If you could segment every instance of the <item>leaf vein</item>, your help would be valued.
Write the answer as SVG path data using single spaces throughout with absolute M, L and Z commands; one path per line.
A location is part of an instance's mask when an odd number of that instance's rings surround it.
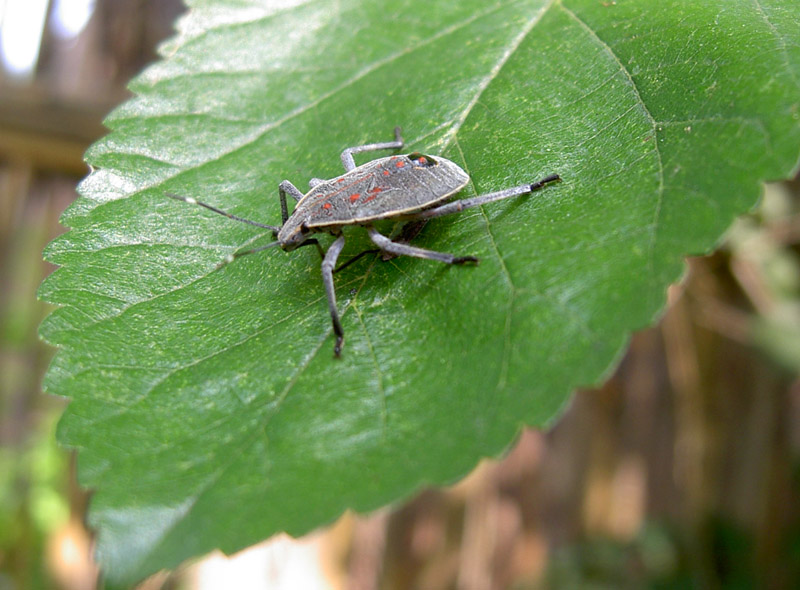
M 455 124 L 450 130 L 445 138 L 443 145 L 447 147 L 460 130 L 463 124 L 476 105 L 479 101 L 482 95 L 491 83 L 500 73 L 504 66 L 526 38 L 533 28 L 539 21 L 544 13 L 554 4 L 555 0 L 550 0 L 549 3 L 541 7 L 538 12 L 531 17 L 525 24 L 518 35 L 514 38 L 496 64 L 491 68 L 489 72 L 481 81 L 478 86 L 474 96 L 462 111 L 459 117 L 455 120 Z
M 770 29 L 775 37 L 777 38 L 787 71 L 794 82 L 796 86 L 800 87 L 800 80 L 795 71 L 791 66 L 791 62 L 785 37 L 783 37 L 775 26 L 771 21 L 764 10 L 760 0 L 752 0 L 759 14 Z
M 635 100 L 641 108 L 642 112 L 650 124 L 653 134 L 654 152 L 656 156 L 658 177 L 657 198 L 651 224 L 651 237 L 648 249 L 648 267 L 651 277 L 655 275 L 655 250 L 665 189 L 664 168 L 662 155 L 658 145 L 658 123 L 646 105 L 630 72 L 608 43 L 601 39 L 594 30 L 571 10 L 562 4 L 559 4 L 560 8 L 583 29 L 594 42 L 615 62 L 633 93 Z
M 384 386 L 384 376 L 377 358 L 373 344 L 366 326 L 360 309 L 354 302 L 352 306 L 356 315 L 365 338 L 375 370 L 377 387 L 379 391 L 381 399 L 381 431 L 384 437 L 386 436 L 388 417 L 388 412 L 386 394 Z

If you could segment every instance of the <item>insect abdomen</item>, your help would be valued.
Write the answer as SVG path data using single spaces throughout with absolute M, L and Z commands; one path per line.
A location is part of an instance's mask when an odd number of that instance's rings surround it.
M 298 203 L 298 208 L 308 208 L 309 217 L 307 227 L 355 224 L 386 218 L 423 209 L 447 198 L 465 186 L 469 178 L 458 166 L 447 160 L 437 158 L 437 165 L 420 165 L 406 156 L 393 156 L 372 161 L 346 174 L 317 185 Z

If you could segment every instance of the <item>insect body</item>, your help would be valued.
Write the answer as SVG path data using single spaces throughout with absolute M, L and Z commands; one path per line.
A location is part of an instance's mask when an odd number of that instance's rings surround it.
M 462 189 L 469 181 L 469 177 L 458 165 L 444 158 L 414 153 L 381 158 L 356 167 L 352 154 L 367 151 L 402 148 L 403 142 L 399 126 L 392 142 L 376 143 L 347 148 L 340 154 L 346 173 L 330 180 L 311 179 L 309 192 L 304 194 L 286 179 L 279 184 L 279 193 L 282 215 L 281 227 L 264 224 L 242 218 L 191 198 L 173 194 L 168 196 L 190 203 L 197 204 L 234 220 L 271 230 L 277 241 L 261 247 L 232 254 L 222 264 L 230 262 L 238 257 L 278 246 L 288 252 L 302 246 L 315 245 L 323 258 L 322 275 L 336 340 L 334 348 L 335 356 L 340 356 L 344 335 L 336 304 L 333 275 L 337 259 L 345 244 L 342 228 L 349 225 L 363 225 L 378 248 L 386 253 L 436 260 L 448 264 L 478 263 L 478 259 L 472 256 L 460 256 L 424 249 L 393 241 L 376 230 L 371 223 L 383 219 L 410 221 L 426 220 L 506 198 L 530 193 L 560 179 L 558 175 L 550 175 L 532 184 L 526 184 L 484 195 L 442 204 L 447 199 Z M 337 237 L 325 253 L 312 233 L 329 233 Z M 289 216 L 286 194 L 298 201 L 293 211 Z
M 338 177 L 315 185 L 297 204 L 291 216 L 284 222 L 277 237 L 278 241 L 286 245 L 305 240 L 304 233 L 316 231 L 330 231 L 331 226 L 364 225 L 376 220 L 392 218 L 424 209 L 446 199 L 463 188 L 470 179 L 461 168 L 449 160 L 413 153 L 409 155 L 399 155 L 375 160 L 353 169 Z

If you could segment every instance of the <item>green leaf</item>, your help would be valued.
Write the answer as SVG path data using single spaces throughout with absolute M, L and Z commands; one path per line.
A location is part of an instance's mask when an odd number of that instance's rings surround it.
M 800 13 L 796 0 L 640 1 L 542 0 L 433 2 L 195 0 L 175 39 L 162 48 L 164 58 L 131 83 L 135 96 L 108 117 L 110 132 L 86 156 L 95 170 L 80 186 L 81 197 L 63 217 L 71 230 L 48 246 L 46 258 L 61 266 L 42 286 L 41 297 L 60 306 L 41 327 L 44 338 L 61 347 L 46 377 L 47 391 L 73 398 L 60 424 L 60 442 L 79 450 L 79 481 L 94 491 L 89 522 L 99 531 L 99 555 L 110 583 L 124 584 L 217 547 L 230 553 L 282 530 L 298 535 L 330 521 L 348 507 L 365 512 L 408 495 L 423 485 L 449 483 L 467 473 L 481 457 L 497 455 L 510 445 L 522 424 L 544 426 L 553 421 L 575 387 L 599 382 L 615 366 L 631 331 L 649 324 L 663 309 L 666 287 L 682 274 L 682 256 L 711 250 L 732 220 L 755 205 L 763 180 L 783 178 L 794 169 L 800 144 L 800 50 L 796 27 Z M 558 172 L 564 181 L 537 193 L 431 221 L 414 242 L 421 247 L 482 257 L 479 267 L 449 267 L 421 259 L 365 257 L 335 276 L 347 340 L 342 359 L 336 361 L 317 255 L 313 248 L 248 255 L 216 271 L 226 254 L 271 240 L 269 233 L 165 197 L 168 192 L 191 196 L 251 219 L 274 225 L 281 218 L 276 186 L 284 177 L 303 188 L 310 178 L 341 175 L 339 152 L 347 146 L 390 140 L 393 126 L 402 125 L 409 150 L 443 155 L 463 165 L 473 179 L 464 194 L 490 192 Z M 350 228 L 343 261 L 369 246 L 361 228 Z

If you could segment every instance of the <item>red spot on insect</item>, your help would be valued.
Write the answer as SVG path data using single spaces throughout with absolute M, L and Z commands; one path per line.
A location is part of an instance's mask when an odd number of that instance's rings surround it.
M 351 194 L 349 197 L 350 202 L 353 203 L 359 199 L 361 195 L 360 193 L 353 193 L 355 194 Z
M 378 193 L 384 190 L 384 188 L 377 186 L 369 190 L 370 193 Z
M 427 160 L 424 156 L 421 156 L 418 160 L 419 163 L 424 164 L 428 161 Z
M 390 173 L 390 171 L 388 170 L 383 170 L 383 174 L 384 176 L 388 176 Z
M 373 194 L 369 196 L 363 201 L 363 205 L 364 204 L 368 203 L 375 199 L 375 198 L 377 195 L 375 194 Z
M 344 182 L 345 179 L 344 178 L 341 178 L 337 179 L 337 182 Z
M 331 203 L 325 202 L 322 206 L 325 210 L 329 210 L 332 206 Z
M 405 166 L 405 162 L 402 160 L 398 160 L 395 165 L 396 165 L 397 168 L 401 168 Z

